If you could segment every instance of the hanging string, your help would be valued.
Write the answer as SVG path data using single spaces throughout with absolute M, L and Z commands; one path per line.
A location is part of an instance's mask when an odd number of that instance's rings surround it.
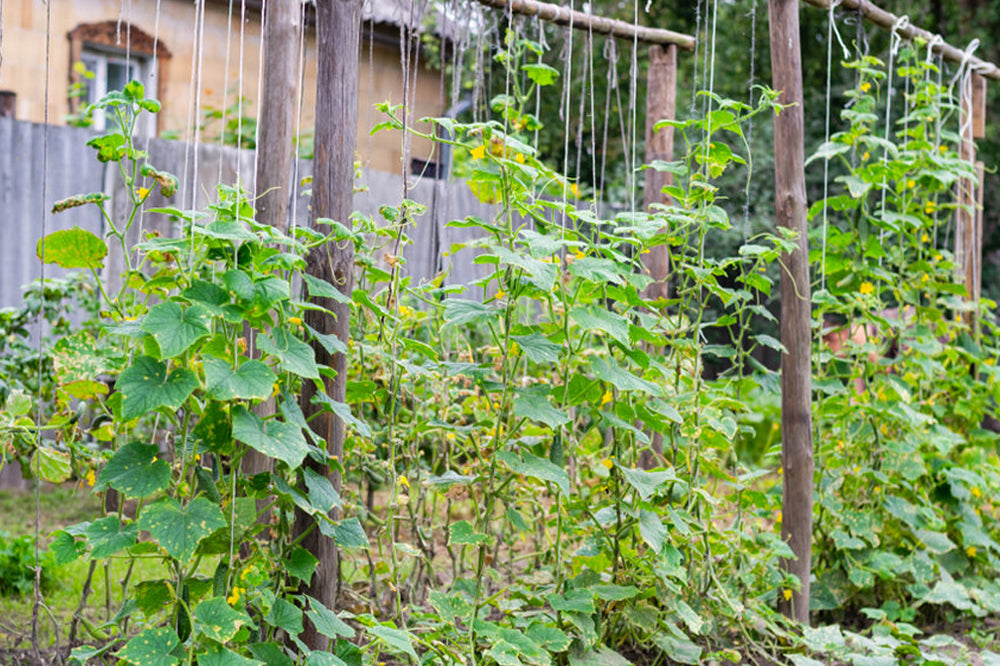
M 574 9 L 575 0 L 570 0 L 570 20 L 566 30 L 565 50 L 564 89 L 560 112 L 560 117 L 564 122 L 564 150 L 562 171 L 564 178 L 569 176 L 569 146 L 571 111 L 573 47 L 574 20 L 575 16 Z M 568 199 L 568 188 L 563 188 L 563 195 L 562 200 L 565 207 Z M 563 221 L 563 231 L 565 234 L 565 215 Z
M 696 4 L 696 9 L 695 34 L 699 37 L 695 39 L 695 49 L 693 57 L 693 61 L 692 92 L 689 104 L 689 117 L 693 118 L 695 114 L 697 100 L 698 80 L 698 65 L 701 40 L 700 38 L 702 2 L 708 0 L 698 0 Z
M 156 0 L 154 27 L 154 35 L 151 62 L 148 80 L 151 88 L 158 84 L 159 80 L 158 63 L 159 28 L 160 18 L 161 0 Z M 143 237 L 145 207 L 141 207 L 139 211 L 137 223 L 137 237 L 141 240 Z M 153 127 L 153 131 L 146 134 L 145 151 L 148 155 L 152 138 L 155 134 L 156 125 L 154 120 Z M 156 93 L 158 97 L 158 91 Z
M 226 49 L 222 107 L 221 114 L 221 129 L 218 142 L 220 147 L 218 165 L 218 180 L 221 184 L 223 177 L 223 168 L 225 151 L 222 149 L 225 144 L 226 123 L 228 108 L 229 76 L 230 65 L 233 7 L 233 0 L 229 0 L 228 7 L 227 24 Z M 239 113 L 242 109 L 242 100 L 237 98 L 237 107 Z M 237 135 L 237 143 L 240 139 L 240 135 Z
M 755 67 L 756 21 L 757 0 L 751 0 L 751 13 L 749 63 L 748 104 L 752 109 L 754 106 Z M 743 217 L 742 232 L 744 245 L 748 241 L 750 224 L 749 217 L 752 171 L 748 175 L 743 204 Z M 752 146 L 754 124 L 752 115 L 747 126 L 746 138 L 747 145 Z M 750 164 L 749 155 L 747 164 Z
M 937 60 L 937 76 L 935 94 L 935 108 L 940 110 L 942 105 L 943 61 L 942 56 L 938 53 Z M 934 155 L 936 159 L 940 155 L 942 113 L 936 115 L 935 122 Z M 944 43 L 943 37 L 935 33 L 929 43 L 925 62 L 929 64 L 933 57 L 934 48 Z M 937 247 L 939 224 L 939 213 L 936 206 L 933 212 L 933 232 L 932 237 L 933 247 Z
M 597 158 L 596 149 L 596 111 L 595 106 L 596 90 L 594 80 L 594 46 L 593 42 L 594 38 L 592 24 L 588 25 L 588 42 L 590 87 L 591 93 L 589 97 L 590 103 L 590 117 L 591 121 L 590 134 L 591 180 L 591 184 L 596 184 L 596 162 Z M 599 200 L 596 196 L 592 198 L 592 204 L 595 214 L 599 214 Z
M 45 73 L 43 115 L 42 177 L 40 202 L 41 206 L 41 237 L 39 248 L 41 256 L 45 258 L 45 250 L 47 226 L 47 203 L 49 136 L 49 104 L 51 65 L 51 13 L 52 1 L 46 3 Z M 37 658 L 41 661 L 41 657 L 38 644 L 38 624 L 40 612 L 44 605 L 41 588 L 42 568 L 40 558 L 41 498 L 41 479 L 40 468 L 34 473 L 35 487 L 34 581 L 31 626 L 31 642 Z M 39 380 L 36 395 L 36 449 L 42 449 L 42 431 L 39 425 L 43 422 L 42 401 L 42 382 Z M 43 375 L 43 328 L 44 316 L 39 321 L 37 335 L 37 351 L 38 357 L 37 372 L 40 379 Z M 41 313 L 45 313 L 46 285 L 46 263 L 42 260 L 40 269 L 41 293 Z M 54 628 L 58 644 L 59 628 L 57 624 Z
M 261 14 L 258 57 L 258 72 L 256 100 L 258 116 L 262 108 L 263 90 L 264 66 L 265 22 L 267 15 L 267 0 L 261 0 Z M 251 191 L 254 197 L 259 196 L 257 182 L 257 171 L 260 152 L 257 148 L 260 137 L 260 122 L 256 122 L 254 128 L 253 177 Z M 242 161 L 239 152 L 236 156 L 237 164 L 237 190 L 239 185 Z M 238 148 L 243 149 L 242 131 L 238 140 Z M 240 70 L 242 75 L 243 63 L 241 59 Z M 242 122 L 243 113 L 240 113 L 240 121 Z
M 637 96 L 638 64 L 638 30 L 639 0 L 634 0 L 633 7 L 633 33 L 632 54 L 630 72 L 630 130 L 632 150 L 629 166 L 629 171 L 631 175 L 631 186 L 628 191 L 630 195 L 630 211 L 636 211 L 637 207 L 636 201 L 638 184 L 637 175 L 639 168 L 637 157 L 637 115 L 638 111 L 636 102 Z
M 908 16 L 904 15 L 897 18 L 891 29 L 890 48 L 887 72 L 886 103 L 882 164 L 884 172 L 888 172 L 888 149 L 891 124 L 891 114 L 893 94 L 893 76 L 894 61 L 903 40 L 899 31 L 910 23 Z M 883 175 L 881 193 L 880 213 L 883 224 L 880 228 L 880 242 L 884 244 L 886 231 L 884 226 L 885 220 L 887 175 Z M 883 257 L 879 256 L 879 265 L 882 265 Z
M 588 29 L 588 34 L 584 44 L 583 70 L 581 78 L 581 91 L 577 127 L 575 140 L 576 148 L 576 159 L 575 178 L 577 183 L 581 184 L 581 169 L 585 124 L 587 107 L 588 75 L 591 58 L 590 53 L 592 38 L 592 30 Z M 587 7 L 589 15 L 592 7 L 589 3 Z
M 300 3 L 299 29 L 298 33 L 299 47 L 299 58 L 297 76 L 297 101 L 295 131 L 295 148 L 292 165 L 293 175 L 290 193 L 290 217 L 289 224 L 290 236 L 294 237 L 294 231 L 297 226 L 297 213 L 298 191 L 300 180 L 300 165 L 301 159 L 300 155 L 302 138 L 302 115 L 304 94 L 305 72 L 305 59 L 307 39 L 306 21 L 307 17 L 307 3 Z
M 609 140 L 609 130 L 611 119 L 611 92 L 618 89 L 618 80 L 617 73 L 618 59 L 615 37 L 606 38 L 603 56 L 608 63 L 606 79 L 606 91 L 601 155 L 600 182 L 599 190 L 601 201 L 605 200 L 606 172 L 607 159 Z
M 836 27 L 835 10 L 840 5 L 842 0 L 834 0 L 829 7 L 828 18 L 825 107 L 825 124 L 824 145 L 830 143 L 832 92 L 832 64 L 833 40 L 835 35 L 843 50 L 844 59 L 848 60 L 850 55 Z M 823 161 L 823 196 L 822 219 L 820 275 L 820 291 L 825 290 L 826 268 L 826 257 L 828 238 L 828 220 L 829 166 L 830 158 L 826 157 Z

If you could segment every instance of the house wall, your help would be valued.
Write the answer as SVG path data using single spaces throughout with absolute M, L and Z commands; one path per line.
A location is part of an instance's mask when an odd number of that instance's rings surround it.
M 240 1 L 234 1 L 232 22 L 227 2 L 206 2 L 200 87 L 194 85 L 198 62 L 193 53 L 195 42 L 195 3 L 190 0 L 50 0 L 51 15 L 48 122 L 61 125 L 71 108 L 68 94 L 72 78 L 71 45 L 67 34 L 80 24 L 121 20 L 157 38 L 172 54 L 161 70 L 163 78 L 158 87 L 163 105 L 157 130 L 190 139 L 195 116 L 192 106 L 193 91 L 200 90 L 200 100 L 195 99 L 203 111 L 235 104 L 242 80 L 242 95 L 250 101 L 247 114 L 258 115 L 261 38 L 260 17 L 248 14 L 242 34 L 243 58 L 240 67 Z M 16 118 L 40 123 L 45 120 L 46 34 L 46 5 L 40 0 L 4 0 L 2 14 L 3 30 L 0 45 L 0 89 L 17 93 Z M 375 170 L 399 173 L 402 167 L 402 138 L 399 132 L 382 132 L 369 138 L 369 129 L 383 118 L 371 105 L 387 100 L 397 104 L 402 101 L 403 75 L 398 47 L 375 43 L 373 53 L 368 52 L 370 41 L 365 37 L 360 56 L 358 144 L 358 158 Z M 414 117 L 444 114 L 439 73 L 418 67 Z M 308 35 L 301 128 L 308 132 L 314 125 L 316 58 L 314 35 Z M 429 159 L 431 147 L 427 141 L 413 139 L 411 157 Z M 204 130 L 199 140 L 205 143 L 218 136 L 222 124 L 217 121 Z M 122 26 L 120 48 L 125 51 L 128 30 Z M 147 84 L 147 94 L 155 94 Z

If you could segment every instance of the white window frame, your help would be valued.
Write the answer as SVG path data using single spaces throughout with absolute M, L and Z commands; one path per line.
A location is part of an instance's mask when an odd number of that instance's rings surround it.
M 88 89 L 86 102 L 96 102 L 108 92 L 108 64 L 128 65 L 133 68 L 135 74 L 134 78 L 144 84 L 147 96 L 156 94 L 157 86 L 157 78 L 153 60 L 146 55 L 133 53 L 128 55 L 123 51 L 85 42 L 79 59 L 94 76 L 84 82 Z M 154 136 L 156 131 L 155 117 L 151 114 L 143 114 L 135 129 L 136 134 L 142 136 Z M 98 131 L 107 131 L 107 119 L 103 112 L 95 111 L 92 120 L 92 128 Z

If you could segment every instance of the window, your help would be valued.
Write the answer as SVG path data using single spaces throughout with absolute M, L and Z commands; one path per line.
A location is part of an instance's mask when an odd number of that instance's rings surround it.
M 109 91 L 122 89 L 130 80 L 135 79 L 144 84 L 147 96 L 153 96 L 164 102 L 165 86 L 171 53 L 162 40 L 158 40 L 135 25 L 113 21 L 80 24 L 68 33 L 70 48 L 69 106 L 71 114 L 79 111 L 81 104 L 95 102 Z M 136 129 L 141 135 L 156 135 L 159 118 L 144 114 L 144 124 Z M 106 130 L 109 120 L 101 113 L 94 113 L 93 127 L 98 130 Z M 81 63 L 93 76 L 84 76 L 77 68 Z M 74 87 L 85 90 L 83 97 L 72 94 Z
M 133 79 L 140 81 L 150 90 L 155 90 L 155 85 L 150 84 L 154 75 L 150 70 L 152 65 L 146 58 L 132 54 L 128 57 L 124 54 L 116 54 L 91 48 L 85 47 L 80 59 L 86 69 L 94 77 L 83 80 L 86 92 L 82 99 L 87 103 L 93 103 L 101 99 L 107 92 L 122 89 Z M 101 131 L 108 129 L 108 122 L 114 123 L 101 112 L 94 112 L 92 128 Z M 140 134 L 150 134 L 155 132 L 155 128 L 149 121 L 150 117 L 145 114 L 146 126 L 136 128 Z

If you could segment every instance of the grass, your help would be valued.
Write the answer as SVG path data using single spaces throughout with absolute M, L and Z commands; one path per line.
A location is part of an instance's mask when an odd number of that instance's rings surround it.
M 66 644 L 71 620 L 80 602 L 90 567 L 90 560 L 84 557 L 51 571 L 51 582 L 43 588 L 43 607 L 39 620 L 38 633 L 39 645 L 42 649 Z M 43 548 L 47 547 L 52 532 L 80 522 L 90 520 L 100 515 L 100 497 L 88 488 L 80 488 L 69 485 L 54 486 L 44 483 L 39 494 L 40 542 Z M 94 571 L 92 589 L 82 615 L 92 625 L 100 625 L 121 608 L 123 594 L 122 583 L 128 573 L 129 561 L 126 557 L 115 557 L 98 563 Z M 33 597 L 29 594 L 0 596 L 0 643 L 11 650 L 30 646 Z M 35 534 L 36 499 L 34 490 L 0 490 L 0 534 L 5 533 L 11 537 Z M 131 575 L 132 583 L 163 578 L 167 571 L 159 557 L 141 557 L 136 559 Z M 89 635 L 86 626 L 79 626 L 78 639 L 94 642 L 96 638 Z

